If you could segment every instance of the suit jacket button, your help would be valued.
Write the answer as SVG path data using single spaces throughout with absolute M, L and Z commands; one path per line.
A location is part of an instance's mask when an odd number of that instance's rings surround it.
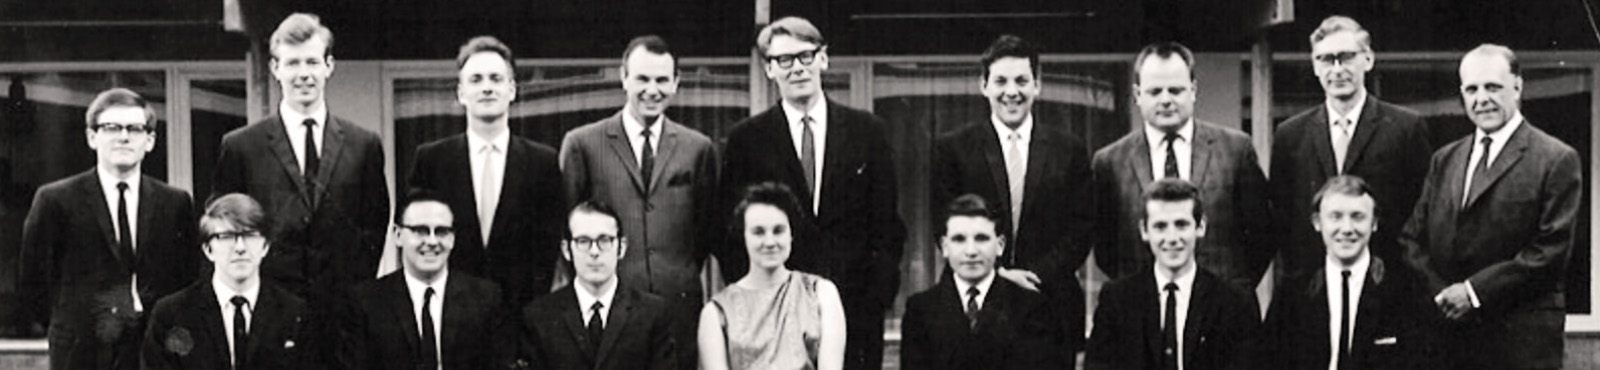
M 310 224 L 310 220 L 309 216 L 305 216 L 307 217 L 302 217 L 302 223 L 306 224 Z

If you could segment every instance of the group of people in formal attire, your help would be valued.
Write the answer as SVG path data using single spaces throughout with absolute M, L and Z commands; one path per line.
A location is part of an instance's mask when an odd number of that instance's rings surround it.
M 157 142 L 152 104 L 127 89 L 105 90 L 88 107 L 85 130 L 96 168 L 40 188 L 25 224 L 21 271 L 25 321 L 47 324 L 53 369 L 874 369 L 883 367 L 885 317 L 896 299 L 905 234 L 885 121 L 826 98 L 821 85 L 829 51 L 820 30 L 802 18 L 782 18 L 760 29 L 755 45 L 782 101 L 734 126 L 722 146 L 664 114 L 679 84 L 677 58 L 659 36 L 637 37 L 623 50 L 619 73 L 627 103 L 617 115 L 571 130 L 558 149 L 510 134 L 508 123 L 518 88 L 512 49 L 491 36 L 474 37 L 459 48 L 457 98 L 466 111 L 465 132 L 419 146 L 391 214 L 380 136 L 330 113 L 323 94 L 334 67 L 333 33 L 310 14 L 287 17 L 270 38 L 270 69 L 284 96 L 276 114 L 224 136 L 210 198 L 197 218 L 190 195 L 140 173 L 140 162 Z M 1310 35 L 1311 61 L 1327 102 L 1284 121 L 1273 134 L 1270 169 L 1264 172 L 1247 133 L 1194 118 L 1195 59 L 1187 47 L 1169 42 L 1144 46 L 1133 62 L 1133 90 L 1144 124 L 1096 152 L 1055 123 L 1036 122 L 1032 107 L 1043 88 L 1038 51 L 1021 37 L 1001 36 L 983 54 L 979 88 L 991 107 L 990 119 L 937 136 L 930 160 L 935 248 L 948 264 L 938 284 L 906 300 L 899 360 L 904 369 L 1072 369 L 1119 369 L 1548 369 L 1562 366 L 1565 272 L 1582 192 L 1580 160 L 1572 148 L 1532 125 L 1519 111 L 1522 77 L 1513 51 L 1490 43 L 1467 52 L 1460 62 L 1460 95 L 1475 133 L 1434 151 L 1422 115 L 1369 95 L 1363 81 L 1375 62 L 1368 32 L 1350 18 L 1334 16 Z M 1108 276 L 1088 331 L 1082 285 L 1076 276 L 1091 253 Z M 1284 277 L 1263 316 L 1254 291 L 1277 255 Z M 713 254 L 727 286 L 707 298 L 701 272 Z M 378 277 L 385 239 L 392 239 L 400 270 Z

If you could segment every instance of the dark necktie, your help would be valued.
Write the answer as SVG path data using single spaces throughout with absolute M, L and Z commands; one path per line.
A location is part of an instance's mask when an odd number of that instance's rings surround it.
M 655 164 L 654 149 L 650 139 L 652 134 L 651 129 L 647 128 L 642 132 L 643 142 L 643 149 L 641 155 L 642 158 L 640 171 L 641 177 L 647 185 L 650 184 L 650 180 L 652 175 Z
M 118 229 L 118 247 L 124 255 L 130 262 L 137 260 L 134 253 L 128 206 L 126 196 L 130 186 L 125 182 L 119 182 L 116 186 L 119 192 L 118 201 L 117 219 Z
M 435 290 L 430 286 L 425 291 L 421 314 L 422 335 L 423 355 L 424 368 L 431 369 L 438 368 L 439 360 L 436 342 L 436 335 L 434 327 L 434 319 L 431 313 L 431 301 L 435 294 Z
M 315 131 L 316 121 L 312 119 L 307 119 L 302 122 L 306 129 L 304 137 L 305 161 L 303 175 L 307 180 L 315 178 L 320 166 L 319 159 L 319 151 L 315 143 Z
M 598 301 L 591 305 L 591 317 L 587 324 L 588 338 L 590 344 L 598 357 L 600 341 L 603 334 L 603 315 L 601 310 L 605 305 Z
M 248 339 L 247 321 L 245 317 L 245 308 L 248 304 L 248 300 L 245 297 L 236 295 L 229 300 L 235 307 L 232 322 L 233 326 L 232 333 L 234 340 L 232 351 L 234 356 L 234 370 L 244 370 L 247 364 L 246 347 Z
M 1351 271 L 1345 270 L 1341 272 L 1342 277 L 1341 290 L 1340 329 L 1339 357 L 1338 362 L 1340 368 L 1347 368 L 1350 357 L 1350 291 L 1349 280 L 1351 276 Z
M 1168 282 L 1164 287 L 1166 294 L 1166 300 L 1164 310 L 1164 324 L 1162 328 L 1163 344 L 1163 369 L 1170 370 L 1174 370 L 1178 369 L 1178 351 L 1176 294 L 1179 286 L 1172 282 Z
M 1476 165 L 1471 180 L 1470 189 L 1463 201 L 1464 206 L 1465 200 L 1471 198 L 1472 194 L 1479 194 L 1488 184 L 1488 174 L 1491 162 L 1490 153 L 1490 148 L 1493 142 L 1492 137 L 1486 136 L 1480 140 L 1482 146 L 1480 159 Z
M 817 188 L 816 179 L 816 157 L 815 150 L 814 135 L 811 127 L 814 122 L 813 118 L 806 116 L 801 118 L 802 129 L 801 158 L 804 175 L 808 189 L 808 194 L 814 194 Z
M 978 304 L 977 299 L 980 293 L 979 289 L 973 286 L 966 291 L 967 298 L 965 313 L 969 321 L 969 329 L 975 329 L 977 324 L 980 308 Z
M 1176 140 L 1181 137 L 1174 132 L 1169 132 L 1163 140 L 1166 145 L 1166 158 L 1164 168 L 1164 178 L 1180 178 L 1175 147 Z

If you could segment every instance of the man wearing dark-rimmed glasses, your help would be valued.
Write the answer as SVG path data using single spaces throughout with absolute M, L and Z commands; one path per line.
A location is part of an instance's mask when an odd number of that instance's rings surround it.
M 414 193 L 402 200 L 395 224 L 392 228 L 403 270 L 353 286 L 346 297 L 336 352 L 337 368 L 357 370 L 378 369 L 481 369 L 506 367 L 515 352 L 514 341 L 504 340 L 509 334 L 500 288 L 494 282 L 449 269 L 448 262 L 457 237 L 452 209 L 442 200 L 426 193 Z
M 899 264 L 906 234 L 897 210 L 897 194 L 894 164 L 885 132 L 885 121 L 871 114 L 827 100 L 822 88 L 823 72 L 830 66 L 827 45 L 818 28 L 802 18 L 784 17 L 763 28 L 757 38 L 757 51 L 765 58 L 764 73 L 777 85 L 781 101 L 773 107 L 736 125 L 729 134 L 724 159 L 722 190 L 725 210 L 732 208 L 737 191 L 755 183 L 774 181 L 795 189 L 805 211 L 794 223 L 797 238 L 790 268 L 814 273 L 836 283 L 840 289 L 849 339 L 845 355 L 845 369 L 876 369 L 882 367 L 884 314 L 894 301 L 899 283 Z M 742 239 L 728 238 L 717 255 L 728 282 L 738 280 L 748 267 Z
M 24 224 L 20 254 L 19 317 L 26 326 L 43 324 L 47 318 L 51 369 L 138 369 L 138 345 L 145 321 L 144 312 L 161 297 L 180 289 L 197 278 L 200 254 L 195 243 L 192 199 L 189 194 L 141 173 L 141 162 L 157 141 L 155 113 L 148 102 L 130 89 L 114 88 L 96 95 L 85 116 L 87 145 L 96 152 L 94 169 L 40 187 Z

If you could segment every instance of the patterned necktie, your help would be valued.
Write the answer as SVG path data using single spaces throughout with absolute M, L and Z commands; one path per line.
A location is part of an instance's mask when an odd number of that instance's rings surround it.
M 232 320 L 233 325 L 232 332 L 234 341 L 232 350 L 234 355 L 233 362 L 235 370 L 243 370 L 247 364 L 246 347 L 248 340 L 248 325 L 245 316 L 245 308 L 248 303 L 248 299 L 242 296 L 236 295 L 229 300 L 235 307 Z
M 1351 141 L 1352 132 L 1350 127 L 1352 123 L 1349 119 L 1339 119 L 1333 123 L 1334 128 L 1332 138 L 1332 149 L 1334 152 L 1337 168 L 1335 172 L 1343 175 L 1349 145 Z
M 1162 361 L 1164 369 L 1170 370 L 1174 370 L 1178 369 L 1178 350 L 1176 294 L 1179 286 L 1171 281 L 1164 286 L 1166 293 L 1166 301 L 1164 309 L 1164 317 L 1162 329 L 1163 345 L 1164 348 Z
M 1469 192 L 1463 197 L 1463 205 L 1465 205 L 1467 200 L 1470 199 L 1472 194 L 1479 194 L 1488 184 L 1488 174 L 1491 162 L 1490 153 L 1490 149 L 1494 139 L 1488 136 L 1484 136 L 1480 141 L 1482 146 L 1480 159 L 1475 166 L 1474 171 L 1470 179 L 1470 183 Z
M 980 293 L 979 289 L 974 285 L 967 290 L 966 294 L 968 297 L 966 304 L 965 314 L 969 320 L 969 329 L 975 329 L 978 321 L 978 316 L 980 309 L 977 299 Z
M 815 194 L 817 189 L 816 178 L 816 171 L 815 138 L 811 127 L 814 122 L 813 118 L 806 116 L 801 119 L 802 128 L 801 159 L 805 179 L 808 189 L 808 194 Z
M 434 319 L 431 313 L 431 303 L 432 299 L 435 295 L 435 291 L 432 287 L 428 287 L 425 291 L 421 312 L 421 341 L 423 348 L 423 358 L 424 368 L 431 369 L 439 368 L 439 357 L 434 326 Z
M 1175 143 L 1181 137 L 1175 132 L 1169 132 L 1164 138 L 1166 149 L 1166 157 L 1164 167 L 1164 178 L 1177 178 L 1181 177 L 1179 171 L 1175 149 Z
M 1020 217 L 1022 210 L 1026 173 L 1026 164 L 1023 154 L 1023 143 L 1021 134 L 1013 131 L 1007 138 L 1008 145 L 1006 157 L 1006 162 L 1010 197 L 1011 229 L 1013 242 L 1020 223 Z
M 302 122 L 305 127 L 304 144 L 304 154 L 305 162 L 302 175 L 308 182 L 315 177 L 319 170 L 320 164 L 319 155 L 319 151 L 315 141 L 315 131 L 316 121 L 308 118 Z

